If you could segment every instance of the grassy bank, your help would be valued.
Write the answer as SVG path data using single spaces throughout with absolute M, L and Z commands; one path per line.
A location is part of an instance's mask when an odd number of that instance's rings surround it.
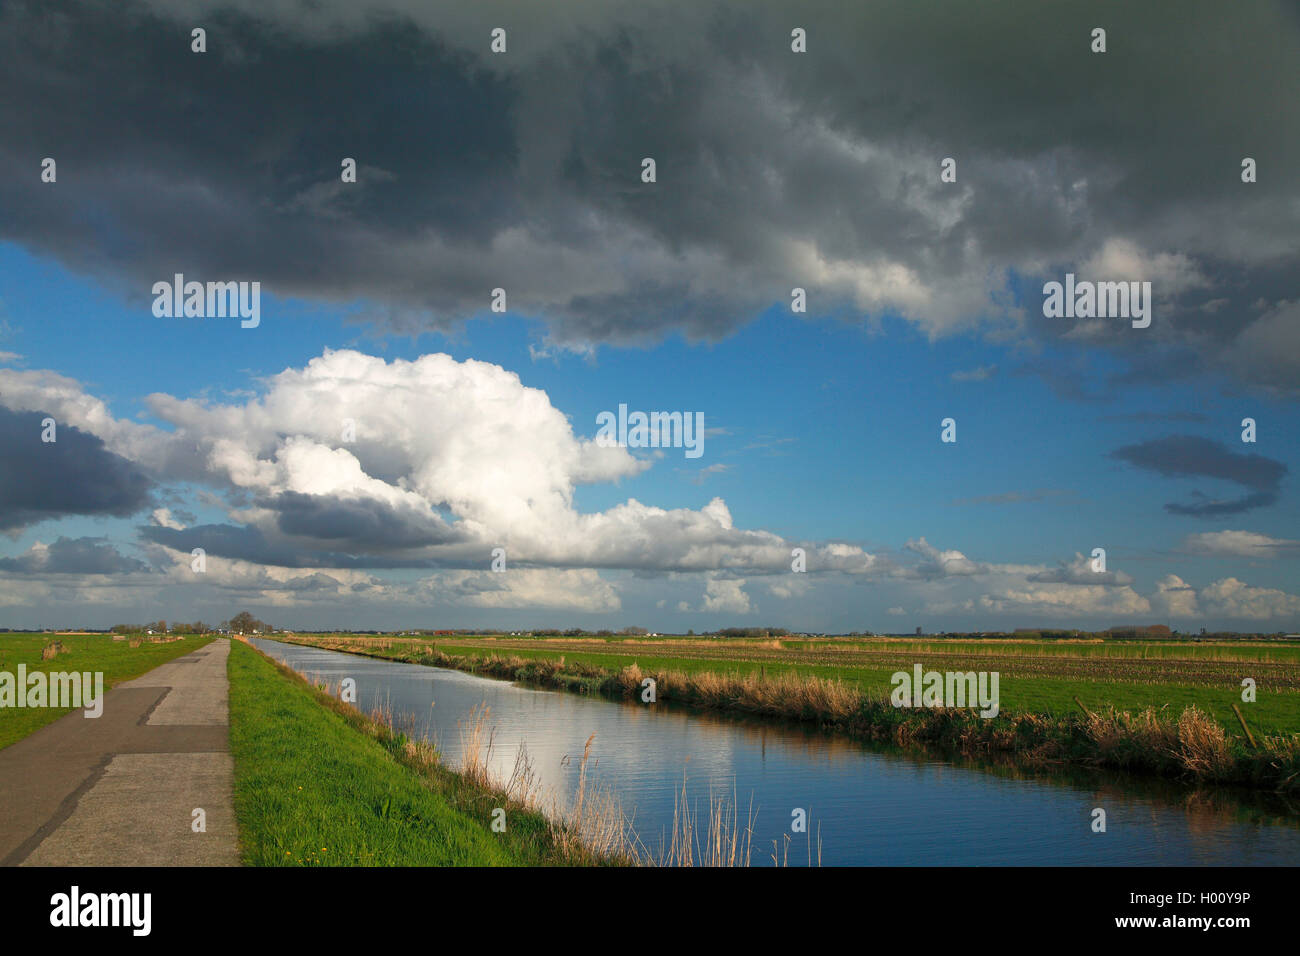
M 294 642 L 372 656 L 452 668 L 583 693 L 601 694 L 618 699 L 639 696 L 645 676 L 655 679 L 658 699 L 696 707 L 812 722 L 861 739 L 936 746 L 967 755 L 1008 755 L 1028 765 L 1072 764 L 1114 768 L 1201 781 L 1291 792 L 1300 791 L 1300 736 L 1256 734 L 1254 748 L 1196 705 L 1152 707 L 1133 712 L 1111 706 L 1067 713 L 1039 713 L 1008 710 L 1004 693 L 1002 714 L 987 720 L 966 709 L 895 709 L 884 694 L 872 694 L 844 681 L 783 671 L 724 672 L 697 667 L 689 671 L 652 668 L 634 663 L 616 669 L 560 656 L 528 658 L 501 654 L 450 654 L 430 641 L 298 636 Z M 963 671 L 978 666 L 966 660 Z
M 241 860 L 247 865 L 504 866 L 514 865 L 581 864 L 601 862 L 560 828 L 517 798 L 490 787 L 483 774 L 459 774 L 442 767 L 430 745 L 410 739 L 385 718 L 363 715 L 237 639 L 229 658 L 231 749 L 235 764 L 235 810 L 240 833 Z M 506 831 L 493 833 L 490 825 L 495 807 L 505 809 Z
M 27 672 L 103 672 L 105 691 L 120 683 L 137 677 L 162 664 L 200 648 L 210 641 L 210 637 L 186 636 L 168 641 L 136 637 L 115 639 L 114 635 L 63 635 L 33 634 L 0 634 L 0 669 L 17 675 L 18 664 L 25 664 Z M 6 708 L 0 708 L 0 748 L 8 746 L 67 713 L 74 708 Z
M 1300 733 L 1300 665 L 1294 644 L 1200 644 L 1152 645 L 1109 642 L 1036 642 L 873 639 L 869 640 L 771 641 L 688 639 L 579 640 L 494 638 L 437 640 L 436 647 L 450 654 L 485 657 L 500 655 L 540 661 L 560 659 L 615 673 L 634 662 L 644 670 L 687 674 L 717 672 L 763 676 L 795 675 L 843 682 L 871 697 L 888 694 L 892 674 L 921 662 L 926 669 L 999 672 L 1001 705 L 1007 712 L 1062 716 L 1079 712 L 1076 696 L 1093 712 L 1111 708 L 1139 712 L 1150 707 L 1178 712 L 1194 706 L 1230 729 L 1237 727 L 1232 705 L 1241 702 L 1241 679 L 1249 676 L 1258 682 L 1258 700 L 1244 708 L 1254 732 L 1275 735 Z

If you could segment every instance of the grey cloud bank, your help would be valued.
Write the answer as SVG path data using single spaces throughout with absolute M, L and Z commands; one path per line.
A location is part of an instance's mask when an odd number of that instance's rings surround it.
M 1256 385 L 1293 391 L 1298 370 L 1296 326 L 1277 317 L 1296 296 L 1300 183 L 1286 173 L 1300 153 L 1300 126 L 1280 111 L 1300 99 L 1300 23 L 1288 4 L 1153 3 L 1105 8 L 1111 50 L 1096 57 L 1085 41 L 1100 14 L 1090 2 L 951 5 L 805 3 L 548 4 L 545 12 L 502 3 L 322 2 L 305 18 L 296 5 L 259 2 L 8 3 L 0 14 L 0 77 L 7 90 L 0 121 L 20 134 L 0 143 L 0 234 L 94 273 L 133 297 L 160 275 L 259 275 L 269 293 L 356 304 L 373 320 L 398 329 L 450 328 L 487 310 L 487 289 L 508 287 L 512 309 L 542 319 L 554 344 L 576 348 L 655 341 L 677 330 L 694 340 L 722 338 L 799 286 L 808 288 L 813 312 L 873 321 L 897 313 L 931 336 L 968 331 L 1063 343 L 1071 331 L 1016 303 L 1010 275 L 1048 276 L 1091 263 L 1111 281 L 1151 281 L 1157 316 L 1140 358 L 1151 375 L 1154 355 L 1188 349 L 1199 365 Z M 35 161 L 17 143 L 38 142 L 64 169 L 55 191 L 26 188 Z M 210 52 L 195 58 L 185 41 L 196 17 L 209 23 Z M 490 54 L 487 31 L 502 22 L 511 30 L 509 53 Z M 796 22 L 809 36 L 809 53 L 791 53 L 788 34 Z M 1100 343 L 1134 360 L 1133 342 L 1111 332 Z M 357 183 L 339 183 L 339 160 L 356 155 Z M 957 158 L 957 182 L 939 182 L 940 159 Z M 642 157 L 657 159 L 658 183 L 639 181 Z M 1257 160 L 1258 181 L 1240 182 L 1242 156 Z M 102 228 L 83 228 L 92 207 Z

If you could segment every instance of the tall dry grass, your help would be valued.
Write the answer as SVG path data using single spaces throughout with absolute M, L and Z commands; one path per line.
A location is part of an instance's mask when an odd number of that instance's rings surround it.
M 594 733 L 587 739 L 579 763 L 578 778 L 572 799 L 564 809 L 557 800 L 543 795 L 525 748 L 520 747 L 512 774 L 504 780 L 493 776 L 490 767 L 496 732 L 489 726 L 490 708 L 481 703 L 459 727 L 463 754 L 460 772 L 480 786 L 505 794 L 525 808 L 542 813 L 551 823 L 553 841 L 572 859 L 592 859 L 638 866 L 750 866 L 754 816 L 752 805 L 742 827 L 736 802 L 711 793 L 704 816 L 691 804 L 685 782 L 675 798 L 671 837 L 652 853 L 638 837 L 632 822 L 612 788 L 595 777 L 593 757 Z
M 771 856 L 774 867 L 790 867 L 789 858 L 790 848 L 794 841 L 789 834 L 783 834 L 780 847 L 774 838 Z M 820 831 L 820 824 L 818 824 L 816 840 L 816 866 L 821 868 L 823 847 Z M 807 840 L 807 851 L 806 864 L 810 869 L 813 865 L 813 836 L 809 832 Z
M 632 819 L 625 814 L 616 793 L 606 784 L 594 778 L 591 765 L 592 749 L 596 734 L 591 734 L 585 744 L 579 766 L 578 782 L 567 810 L 551 810 L 556 823 L 555 838 L 575 852 L 579 847 L 599 858 L 635 865 L 643 864 L 646 859 L 645 851 L 636 836 Z
M 490 787 L 493 782 L 490 764 L 495 741 L 495 728 L 489 726 L 490 708 L 485 702 L 473 707 L 466 719 L 457 722 L 457 726 L 462 756 L 462 761 L 459 772 L 473 782 L 484 787 Z
M 682 788 L 675 794 L 672 833 L 667 845 L 662 847 L 656 865 L 672 867 L 748 867 L 751 861 L 754 815 L 752 800 L 743 827 L 739 817 L 739 803 L 733 790 L 732 799 L 709 791 L 707 817 L 701 822 L 699 812 L 692 804 L 687 789 L 686 779 L 684 774 Z
M 594 734 L 587 740 L 581 760 L 576 791 L 566 810 L 553 795 L 545 792 L 525 745 L 521 743 L 510 774 L 504 778 L 494 775 L 491 768 L 496 729 L 489 724 L 491 710 L 482 702 L 458 726 L 462 756 L 458 772 L 479 787 L 500 794 L 510 803 L 545 816 L 550 826 L 551 838 L 563 855 L 575 862 L 598 861 L 637 864 L 643 862 L 643 852 L 613 790 L 593 779 L 590 772 Z
M 695 673 L 669 672 L 654 674 L 657 697 L 675 699 L 713 709 L 733 709 L 764 715 L 803 719 L 813 718 L 830 722 L 846 720 L 861 708 L 866 695 L 841 681 L 787 672 L 769 677 L 754 673 L 737 674 L 708 671 Z M 619 690 L 626 695 L 640 694 L 642 680 L 649 675 L 633 663 L 619 671 L 616 682 Z
M 1136 715 L 1112 710 L 1108 713 L 1087 715 L 1085 726 L 1086 735 L 1096 745 L 1098 762 L 1123 768 L 1148 766 L 1154 762 L 1203 780 L 1224 781 L 1231 779 L 1237 769 L 1237 761 L 1224 728 L 1197 706 L 1189 706 L 1175 719 L 1166 718 L 1160 711 L 1150 707 Z
M 1228 779 L 1235 768 L 1236 762 L 1230 749 L 1224 728 L 1197 707 L 1193 706 L 1184 710 L 1177 721 L 1178 756 L 1184 768 L 1197 777 L 1215 780 Z

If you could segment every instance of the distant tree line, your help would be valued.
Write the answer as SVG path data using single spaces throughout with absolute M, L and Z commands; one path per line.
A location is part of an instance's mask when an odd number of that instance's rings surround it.
M 271 625 L 261 621 L 245 610 L 214 627 L 200 620 L 191 622 L 175 621 L 169 623 L 164 619 L 140 625 L 116 624 L 110 629 L 112 633 L 125 634 L 152 631 L 156 633 L 166 633 L 169 629 L 172 633 L 204 635 L 215 630 L 249 633 L 255 631 L 266 632 L 272 630 Z

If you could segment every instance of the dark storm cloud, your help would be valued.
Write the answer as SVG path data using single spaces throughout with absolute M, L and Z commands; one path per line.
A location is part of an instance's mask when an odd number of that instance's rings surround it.
M 148 506 L 152 482 L 133 463 L 107 450 L 101 439 L 68 425 L 56 425 L 55 442 L 41 441 L 44 415 L 38 412 L 16 412 L 0 406 L 0 478 L 0 530 L 16 530 L 47 519 L 71 515 L 97 515 L 128 516 Z
M 292 592 L 313 592 L 334 593 L 338 591 L 340 584 L 338 580 L 323 573 L 319 573 L 292 578 L 280 585 L 284 590 Z M 352 590 L 364 590 L 371 586 L 367 583 L 358 582 L 352 586 Z
M 217 557 L 260 564 L 296 568 L 326 567 L 347 569 L 365 567 L 368 563 L 364 560 L 348 554 L 312 552 L 283 543 L 270 541 L 255 527 L 218 524 L 207 524 L 184 529 L 174 529 L 156 526 L 144 526 L 139 529 L 142 539 L 182 552 L 190 552 L 196 548 L 202 548 L 209 557 Z
M 144 540 L 186 553 L 201 547 L 208 556 L 292 568 L 378 569 L 405 569 L 455 566 L 416 557 L 342 550 L 355 542 L 339 542 L 340 550 L 321 550 L 318 543 L 307 548 L 294 541 L 269 537 L 256 527 L 221 524 L 207 524 L 184 529 L 174 529 L 157 526 L 143 526 L 138 530 Z
M 1182 435 L 1152 440 L 1119 448 L 1110 456 L 1163 476 L 1179 478 L 1209 478 L 1230 482 L 1249 489 L 1249 493 L 1234 499 L 1214 499 L 1198 491 L 1192 493 L 1193 503 L 1168 503 L 1164 509 L 1174 514 L 1208 517 L 1236 514 L 1275 503 L 1278 499 L 1281 481 L 1288 471 L 1286 464 L 1257 454 L 1243 454 L 1234 452 L 1220 442 L 1198 437 Z
M 0 234 L 111 279 L 146 306 L 148 285 L 173 273 L 262 280 L 271 293 L 367 303 L 367 315 L 402 328 L 442 327 L 485 311 L 491 288 L 506 287 L 511 308 L 540 317 L 561 344 L 649 341 L 679 329 L 692 338 L 720 338 L 801 285 L 809 290 L 812 314 L 902 314 L 937 336 L 982 319 L 993 329 L 1059 341 L 1073 326 L 1041 317 L 1040 283 L 1119 238 L 1180 268 L 1156 277 L 1157 317 L 1145 336 L 1109 332 L 1094 344 L 1132 354 L 1188 347 L 1205 363 L 1283 391 L 1294 378 L 1291 326 L 1266 322 L 1241 349 L 1232 347 L 1271 305 L 1295 296 L 1297 161 L 1300 33 L 1293 7 L 1259 2 L 1224 14 L 1218 2 L 964 4 L 715 2 L 635 5 L 378 2 L 264 3 L 11 3 L 0 10 L 0 123 Z M 510 26 L 509 53 L 488 53 L 488 29 Z M 189 29 L 200 22 L 208 29 L 208 54 L 189 53 Z M 37 181 L 41 157 L 60 161 L 56 187 Z M 1241 184 L 1238 165 L 1247 154 L 1259 161 L 1259 182 Z M 358 159 L 359 183 L 339 183 L 341 157 Z M 1089 32 L 1105 24 L 1110 51 L 1089 53 Z M 938 182 L 938 161 L 957 158 L 958 183 Z M 790 53 L 791 26 L 807 29 L 809 53 Z M 640 183 L 640 161 L 656 158 L 658 183 Z M 1019 309 L 1005 276 L 1026 277 Z
M 460 541 L 461 535 L 436 516 L 413 508 L 400 510 L 372 499 L 346 499 L 292 492 L 286 492 L 258 504 L 276 511 L 278 527 L 284 534 L 340 543 L 351 551 L 395 551 Z
M 251 275 L 288 291 L 317 289 L 336 295 L 363 293 L 360 236 L 373 230 L 395 242 L 429 228 L 457 243 L 478 244 L 517 217 L 509 181 L 514 149 L 504 86 L 428 36 L 380 23 L 359 37 L 309 47 L 243 18 L 226 16 L 211 24 L 211 54 L 191 54 L 188 30 L 152 16 L 139 4 L 7 4 L 0 23 L 5 97 L 0 113 L 9 132 L 2 157 L 9 173 L 49 155 L 59 162 L 58 187 L 44 194 L 6 188 L 0 195 L 9 235 L 82 265 L 123 272 L 138 285 L 174 272 Z M 359 189 L 342 189 L 339 164 L 346 155 L 360 164 Z
M 15 558 L 0 558 L 0 571 L 17 574 L 118 574 L 149 570 L 148 566 L 139 560 L 123 555 L 104 538 L 85 537 L 74 539 L 61 536 L 46 548 L 37 547 Z

